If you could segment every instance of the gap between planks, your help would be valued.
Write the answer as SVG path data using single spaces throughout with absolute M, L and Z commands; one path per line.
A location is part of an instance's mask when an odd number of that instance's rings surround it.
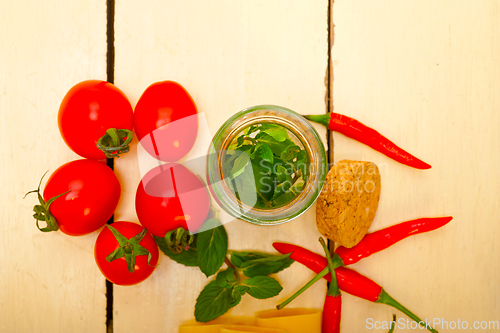
M 326 102 L 326 112 L 333 112 L 333 96 L 332 92 L 333 80 L 333 69 L 331 57 L 331 50 L 333 45 L 334 37 L 332 17 L 332 13 L 334 0 L 328 0 L 327 13 L 327 66 L 325 82 L 326 88 L 326 94 L 325 98 Z M 114 41 L 115 0 L 106 0 L 107 16 L 107 21 L 106 32 L 107 40 L 106 73 L 108 82 L 114 83 L 115 52 Z M 113 284 L 106 279 L 106 333 L 113 333 Z M 327 128 L 327 134 L 328 166 L 334 163 L 334 144 L 332 132 Z M 114 159 L 107 159 L 107 164 L 113 171 L 114 167 Z M 332 254 L 333 252 L 335 243 L 328 239 L 328 245 Z M 115 220 L 113 215 L 108 222 L 110 225 Z

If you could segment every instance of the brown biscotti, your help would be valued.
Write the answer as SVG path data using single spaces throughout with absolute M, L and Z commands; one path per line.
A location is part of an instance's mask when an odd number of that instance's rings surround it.
M 377 211 L 381 187 L 379 168 L 373 162 L 342 160 L 334 165 L 328 173 L 321 193 L 317 201 L 316 212 L 316 220 L 318 229 L 320 233 L 338 244 L 349 248 L 355 246 L 364 236 L 368 231 Z

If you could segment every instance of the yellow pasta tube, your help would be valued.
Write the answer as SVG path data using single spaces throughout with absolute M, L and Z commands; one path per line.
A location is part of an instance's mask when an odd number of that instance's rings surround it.
M 257 326 L 277 328 L 285 330 L 288 333 L 321 333 L 322 314 L 321 310 L 300 308 L 287 308 L 285 309 L 277 310 L 275 309 L 263 311 L 257 313 L 256 322 Z
M 220 333 L 239 333 L 243 332 L 268 333 L 286 333 L 286 331 L 282 329 L 252 326 L 236 325 L 230 325 L 232 326 L 227 326 L 220 329 Z
M 219 333 L 222 327 L 224 327 L 228 325 L 229 324 L 194 324 L 192 325 L 183 325 L 179 326 L 179 333 Z

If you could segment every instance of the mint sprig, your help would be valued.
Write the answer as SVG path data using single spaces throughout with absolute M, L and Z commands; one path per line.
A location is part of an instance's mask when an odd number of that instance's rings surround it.
M 213 320 L 225 313 L 231 308 L 239 304 L 242 298 L 246 294 L 258 299 L 264 299 L 276 296 L 281 292 L 282 287 L 278 281 L 268 275 L 277 273 L 290 266 L 294 261 L 289 258 L 290 254 L 280 255 L 274 255 L 260 252 L 240 251 L 228 250 L 227 231 L 217 218 L 210 218 L 202 228 L 206 230 L 195 235 L 193 243 L 186 249 L 180 253 L 170 251 L 163 237 L 155 237 L 158 246 L 165 254 L 178 263 L 190 267 L 198 267 L 208 277 L 214 275 L 216 276 L 202 289 L 196 301 L 194 314 L 197 321 L 206 322 Z M 220 270 L 224 262 L 228 268 Z

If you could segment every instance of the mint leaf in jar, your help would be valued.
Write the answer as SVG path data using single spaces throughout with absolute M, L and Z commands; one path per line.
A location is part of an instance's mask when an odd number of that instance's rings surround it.
M 308 156 L 300 141 L 283 126 L 269 123 L 254 124 L 245 129 L 231 142 L 230 147 L 236 147 L 234 151 L 227 151 L 223 159 L 223 177 L 237 200 L 252 207 L 260 209 L 273 209 L 287 204 L 295 199 L 301 192 L 308 175 Z M 249 156 L 249 161 L 238 155 L 242 150 Z

